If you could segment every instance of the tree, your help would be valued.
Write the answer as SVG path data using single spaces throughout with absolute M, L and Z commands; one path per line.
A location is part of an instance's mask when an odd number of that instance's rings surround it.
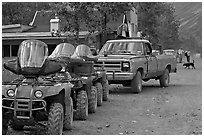
M 78 40 L 78 36 L 80 28 L 80 24 L 85 23 L 87 30 L 91 33 L 98 31 L 104 33 L 106 32 L 106 27 L 107 23 L 110 19 L 114 19 L 123 14 L 127 11 L 131 9 L 131 3 L 127 3 L 99 2 L 71 2 L 69 3 L 66 2 L 62 3 L 54 3 L 53 10 L 56 12 L 65 19 L 67 23 L 65 29 L 64 27 L 64 31 L 71 31 L 75 33 L 76 41 Z
M 12 24 L 29 24 L 31 22 L 34 15 L 37 10 L 46 10 L 50 8 L 49 5 L 49 3 L 45 3 L 41 2 L 42 3 L 32 2 L 3 2 L 2 5 L 2 23 L 3 25 Z
M 178 30 L 179 24 L 179 23 L 174 17 L 174 10 L 173 6 L 169 3 L 157 2 L 146 2 L 142 3 L 136 3 L 138 10 L 138 17 L 139 29 L 143 31 L 147 34 L 150 35 L 150 41 L 154 44 L 158 44 L 156 43 L 162 44 L 164 48 L 174 48 L 179 40 Z

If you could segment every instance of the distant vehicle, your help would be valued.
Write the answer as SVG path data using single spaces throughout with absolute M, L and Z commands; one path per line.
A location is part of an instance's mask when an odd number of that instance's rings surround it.
M 167 50 L 163 50 L 163 53 L 166 55 L 172 55 L 176 56 L 177 54 L 175 50 L 171 49 L 165 49 Z
M 159 55 L 160 55 L 160 51 L 158 50 L 152 50 L 152 54 L 156 56 Z
M 125 39 L 110 40 L 105 43 L 98 55 L 98 60 L 95 65 L 99 66 L 103 66 L 107 73 L 106 73 L 110 84 L 122 84 L 125 86 L 131 86 L 132 92 L 137 93 L 142 92 L 142 80 L 147 81 L 151 79 L 159 80 L 162 87 L 167 87 L 170 81 L 170 77 L 169 73 L 176 72 L 177 68 L 176 67 L 176 58 L 173 56 L 168 56 L 164 54 L 156 55 L 152 54 L 152 47 L 150 41 L 139 38 L 123 38 Z

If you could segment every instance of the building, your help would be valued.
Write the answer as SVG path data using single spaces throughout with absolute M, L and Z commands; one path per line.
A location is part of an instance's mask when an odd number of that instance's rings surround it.
M 17 52 L 20 44 L 23 40 L 30 39 L 37 39 L 42 41 L 48 44 L 49 54 L 53 53 L 52 52 L 58 44 L 64 42 L 71 43 L 73 42 L 72 38 L 71 40 L 72 34 L 68 32 L 66 33 L 61 32 L 61 36 L 60 37 L 56 36 L 53 37 L 53 33 L 51 32 L 58 32 L 65 26 L 64 21 L 59 19 L 53 12 L 49 11 L 36 11 L 36 12 L 32 21 L 29 25 L 24 25 L 18 24 L 8 25 L 2 26 L 2 56 L 4 57 L 8 57 L 17 56 Z M 113 39 L 116 37 L 117 33 L 118 26 L 122 23 L 123 18 L 123 14 L 116 20 L 111 20 L 107 23 L 107 27 L 108 33 L 105 35 L 97 32 L 93 34 L 90 37 L 90 34 L 87 30 L 86 25 L 83 23 L 80 24 L 79 40 L 79 44 L 88 44 L 86 45 L 94 44 L 94 46 L 98 49 L 100 49 L 105 42 L 109 39 Z M 127 13 L 127 17 L 129 25 L 130 26 L 132 31 L 136 33 L 137 23 L 137 17 L 135 12 L 134 10 L 132 11 Z

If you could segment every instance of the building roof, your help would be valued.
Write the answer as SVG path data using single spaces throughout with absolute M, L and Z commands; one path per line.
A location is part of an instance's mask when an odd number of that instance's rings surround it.
M 2 33 L 2 40 L 17 39 L 33 38 L 43 39 L 47 38 L 45 39 L 55 39 L 58 37 L 52 37 L 51 33 L 49 32 L 25 32 L 23 33 Z M 79 38 L 83 38 L 87 36 L 90 33 L 87 31 L 80 31 L 79 34 Z M 68 33 L 61 33 L 61 37 L 58 38 L 65 38 L 72 35 L 74 33 L 70 33 L 66 32 Z
M 17 24 L 12 24 L 10 25 L 3 25 L 2 27 L 2 31 L 3 33 L 12 32 L 22 32 L 27 31 L 33 28 L 32 26 Z
M 55 19 L 55 13 L 51 11 L 36 11 L 35 15 L 34 16 L 33 21 L 29 24 L 36 27 L 28 31 L 33 32 L 49 32 L 50 30 L 50 21 L 51 19 Z M 123 15 L 120 16 L 116 19 L 114 20 L 109 17 L 109 16 L 107 17 L 109 21 L 107 24 L 107 30 L 112 31 L 118 30 L 117 29 L 117 27 L 121 24 L 123 19 Z M 88 29 L 86 24 L 84 23 L 86 22 L 80 22 L 80 31 L 87 31 Z M 62 27 L 66 25 L 66 20 L 65 20 L 61 18 L 59 18 L 63 21 L 61 21 L 61 25 Z M 93 16 L 99 18 L 100 14 L 96 11 L 97 12 L 93 13 Z M 128 12 L 127 16 L 127 20 L 130 20 L 130 17 Z
M 53 12 L 51 11 L 36 11 L 36 12 L 31 23 L 29 24 L 32 26 L 34 26 L 34 28 L 28 31 L 31 32 L 50 32 L 50 20 L 55 18 L 55 16 Z
M 2 26 L 2 32 L 22 32 L 50 32 L 50 23 L 51 19 L 54 19 L 54 21 L 56 20 L 55 17 L 55 13 L 51 11 L 36 11 L 36 12 L 31 23 L 28 25 L 14 24 L 10 25 L 6 25 Z M 107 30 L 110 31 L 116 31 L 119 25 L 120 26 L 121 24 L 123 19 L 123 15 L 122 15 L 117 18 L 114 20 L 110 18 L 112 17 L 107 16 L 107 20 L 109 20 L 107 23 Z M 87 26 L 85 22 L 80 22 L 80 26 L 79 31 L 88 31 L 88 30 Z M 66 24 L 67 26 L 66 20 L 62 18 L 60 18 L 61 20 L 60 26 L 63 28 Z M 99 12 L 95 12 L 93 15 L 94 17 L 99 18 L 100 18 L 100 16 Z M 130 20 L 129 14 L 127 14 L 127 20 Z
M 21 27 L 21 24 L 13 24 L 9 25 L 4 25 L 3 24 L 2 29 L 6 29 L 11 28 Z

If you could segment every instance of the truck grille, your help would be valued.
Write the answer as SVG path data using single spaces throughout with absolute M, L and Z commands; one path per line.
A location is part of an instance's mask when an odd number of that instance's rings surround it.
M 113 71 L 117 72 L 121 72 L 121 62 L 120 61 L 116 62 L 117 61 L 99 61 L 95 63 L 94 66 L 95 67 L 104 67 L 104 69 L 108 72 L 113 72 Z

